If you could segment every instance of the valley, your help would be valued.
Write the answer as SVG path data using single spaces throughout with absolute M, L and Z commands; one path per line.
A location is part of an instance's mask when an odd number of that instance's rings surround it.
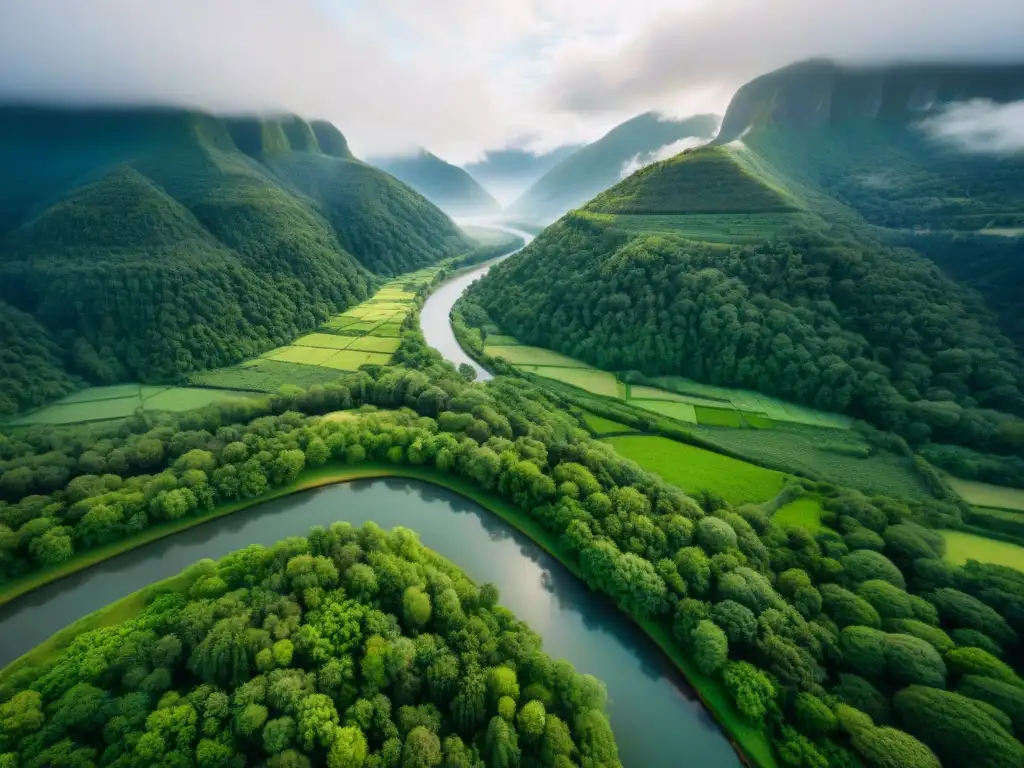
M 1024 763 L 1024 373 L 1018 283 L 1024 206 L 1020 154 L 967 154 L 934 126 L 958 102 L 1010 105 L 1024 99 L 1021 65 L 960 64 L 855 66 L 811 59 L 759 76 L 737 90 L 723 116 L 642 113 L 591 141 L 528 152 L 508 146 L 457 167 L 426 150 L 358 159 L 333 123 L 291 115 L 226 115 L 176 107 L 0 106 L 0 438 L 0 768 L 162 765 L 201 768 L 625 768 L 686 765 L 770 768 L 1016 768 Z M 496 199 L 501 182 L 526 188 L 504 213 Z

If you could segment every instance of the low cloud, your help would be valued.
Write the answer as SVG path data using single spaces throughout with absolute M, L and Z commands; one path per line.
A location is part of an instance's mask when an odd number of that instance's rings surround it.
M 919 123 L 919 127 L 935 140 L 956 146 L 968 152 L 995 154 L 1008 154 L 1024 152 L 1024 101 L 1000 104 L 983 98 L 948 105 L 938 114 Z
M 623 164 L 620 173 L 620 178 L 625 178 L 638 170 L 653 163 L 668 159 L 686 150 L 706 144 L 708 140 L 695 137 L 687 137 L 663 146 L 654 152 L 645 154 L 638 154 Z

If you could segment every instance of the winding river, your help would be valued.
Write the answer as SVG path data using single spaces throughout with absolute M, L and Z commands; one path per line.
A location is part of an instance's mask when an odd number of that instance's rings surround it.
M 741 765 L 731 746 L 683 678 L 651 640 L 608 601 L 591 590 L 525 536 L 477 504 L 444 489 L 412 479 L 360 480 L 276 500 L 212 521 L 123 554 L 27 594 L 0 609 L 0 667 L 6 665 L 65 626 L 153 582 L 173 575 L 201 558 L 218 558 L 253 543 L 268 545 L 288 536 L 305 535 L 311 527 L 346 520 L 357 526 L 371 519 L 386 529 L 401 525 L 417 530 L 423 543 L 457 564 L 476 582 L 494 582 L 501 592 L 501 602 L 542 636 L 548 654 L 569 660 L 581 672 L 595 675 L 608 686 L 610 716 L 623 764 L 629 768 L 731 768 Z M 449 311 L 460 293 L 490 267 L 486 264 L 445 284 L 424 306 L 422 326 L 428 341 L 454 363 L 471 362 L 486 379 L 489 375 L 462 353 L 450 330 Z
M 427 344 L 435 348 L 448 360 L 457 366 L 461 364 L 469 364 L 476 372 L 478 381 L 484 381 L 493 377 L 490 373 L 463 351 L 456 339 L 450 323 L 450 312 L 454 304 L 470 284 L 485 275 L 494 264 L 518 252 L 518 250 L 487 262 L 444 283 L 435 290 L 426 301 L 421 311 L 420 325 Z M 500 230 L 524 238 L 524 248 L 534 237 L 525 231 L 501 224 L 487 224 L 488 227 Z

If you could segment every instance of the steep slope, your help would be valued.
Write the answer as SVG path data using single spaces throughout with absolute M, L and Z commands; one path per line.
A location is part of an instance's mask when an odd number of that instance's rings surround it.
M 867 209 L 842 194 L 839 180 L 870 162 L 909 173 L 908 156 L 923 166 L 939 186 L 955 187 L 966 161 L 915 136 L 918 111 L 888 106 L 915 93 L 906 73 L 881 78 L 901 86 L 899 99 L 883 87 L 880 105 L 869 110 L 838 87 L 830 109 L 822 106 L 821 63 L 795 67 L 797 85 L 782 77 L 755 100 L 748 85 L 736 97 L 716 145 L 692 150 L 639 171 L 543 232 L 522 254 L 497 267 L 470 290 L 470 297 L 506 332 L 606 368 L 683 375 L 718 384 L 748 387 L 825 409 L 845 412 L 898 432 L 911 440 L 957 443 L 987 452 L 1024 454 L 1024 402 L 1024 367 L 1020 353 L 1001 333 L 991 309 L 1013 316 L 1005 307 L 1020 293 L 991 283 L 1020 276 L 1019 261 L 1009 272 L 1003 262 L 1014 247 L 986 249 L 988 264 L 953 265 L 956 255 L 927 250 L 919 241 L 934 234 L 887 230 L 864 221 Z M 1024 174 L 1013 181 L 1001 170 L 972 182 L 980 197 L 957 202 L 962 211 L 977 210 L 1002 196 L 1010 213 L 1024 188 Z M 879 206 L 903 214 L 927 212 L 912 190 Z M 979 80 L 960 94 L 1007 97 L 1000 74 L 986 91 Z M 965 276 L 1004 304 L 987 306 L 981 295 L 950 278 Z M 850 114 L 867 133 L 858 137 L 845 120 Z M 921 256 L 929 252 L 948 274 Z M 985 158 L 981 167 L 994 168 L 998 162 Z
M 579 206 L 600 192 L 618 182 L 630 164 L 652 160 L 654 155 L 667 146 L 689 139 L 698 142 L 710 140 L 718 124 L 718 117 L 711 115 L 701 115 L 678 121 L 663 118 L 654 113 L 645 113 L 621 124 L 600 139 L 578 150 L 556 165 L 526 191 L 509 209 L 518 215 L 545 220 L 553 220 L 566 211 Z
M 464 169 L 495 196 L 511 201 L 518 197 L 553 167 L 579 149 L 582 145 L 566 145 L 547 152 L 535 153 L 522 149 L 487 150 L 481 160 L 463 165 Z
M 368 295 L 375 276 L 408 270 L 467 249 L 467 240 L 444 213 L 391 177 L 352 158 L 341 133 L 327 124 L 310 125 L 295 117 L 222 119 L 178 110 L 71 110 L 12 107 L 0 109 L 0 301 L 5 303 L 4 334 L 43 339 L 34 358 L 31 344 L 4 339 L 5 365 L 0 375 L 0 393 L 19 392 L 0 403 L 5 412 L 42 402 L 70 382 L 69 373 L 100 384 L 126 379 L 170 380 L 199 368 L 227 364 L 288 340 Z M 39 382 L 22 392 L 26 376 Z
M 413 155 L 384 157 L 368 160 L 374 165 L 386 171 L 421 194 L 450 215 L 459 216 L 480 215 L 499 212 L 500 207 L 496 200 L 466 171 L 443 160 L 422 148 Z

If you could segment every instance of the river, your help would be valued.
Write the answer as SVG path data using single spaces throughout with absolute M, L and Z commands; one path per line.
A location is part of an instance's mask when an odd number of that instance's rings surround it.
M 474 581 L 495 583 L 501 594 L 501 602 L 542 636 L 548 654 L 569 660 L 581 672 L 593 674 L 608 685 L 610 718 L 624 765 L 628 768 L 669 768 L 674 765 L 713 768 L 739 766 L 739 760 L 701 703 L 690 695 L 687 684 L 652 641 L 602 597 L 596 594 L 526 537 L 478 505 L 444 489 L 414 480 L 391 479 L 358 481 L 273 501 L 212 521 L 129 552 L 41 588 L 0 609 L 0 666 L 8 663 L 66 625 L 153 582 L 175 574 L 201 558 L 218 558 L 253 543 L 268 545 L 289 536 L 306 534 L 310 527 L 343 520 L 359 525 L 370 519 L 385 528 L 402 525 L 417 530 L 423 543 L 460 566 Z
M 420 325 L 427 344 L 441 352 L 443 356 L 457 366 L 461 364 L 469 364 L 476 372 L 478 381 L 483 381 L 493 378 L 491 374 L 463 351 L 456 339 L 451 327 L 450 314 L 453 305 L 466 289 L 475 281 L 486 274 L 494 264 L 518 252 L 518 250 L 489 261 L 442 284 L 429 297 L 421 310 Z M 524 238 L 524 248 L 534 237 L 525 231 L 501 224 L 493 223 L 481 223 L 481 225 L 500 230 Z

